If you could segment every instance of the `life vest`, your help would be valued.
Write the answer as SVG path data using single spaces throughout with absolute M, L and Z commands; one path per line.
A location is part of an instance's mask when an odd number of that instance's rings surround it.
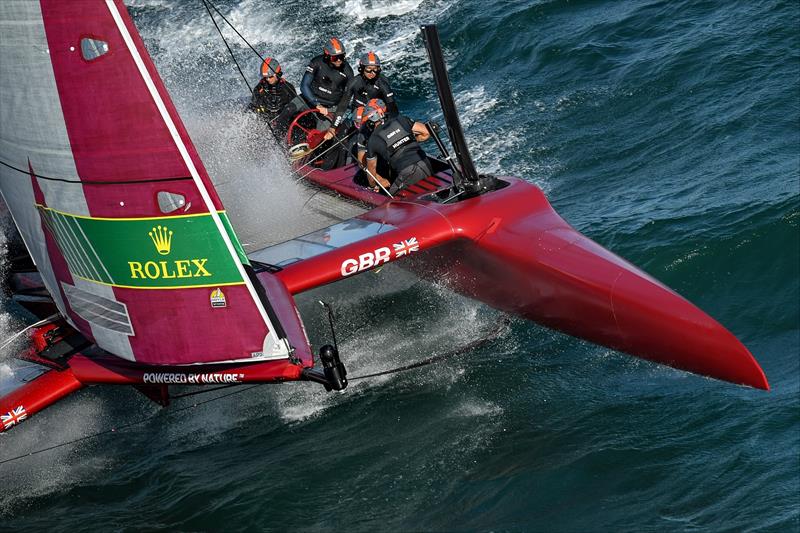
M 383 140 L 386 144 L 386 150 L 389 160 L 389 164 L 395 171 L 399 171 L 408 166 L 427 159 L 426 155 L 415 138 L 412 131 L 404 126 L 398 118 L 394 118 L 385 123 L 372 134 Z
M 249 107 L 260 114 L 266 119 L 271 121 L 278 117 L 287 107 L 296 94 L 295 90 L 292 84 L 282 79 L 274 85 L 270 85 L 267 81 L 262 79 L 253 91 L 253 96 Z
M 286 90 L 284 79 L 274 85 L 266 84 L 260 84 L 258 91 L 259 104 L 265 107 L 266 111 L 271 114 L 277 114 L 282 110 L 285 99 L 284 95 Z
M 356 84 L 353 91 L 354 99 L 354 106 L 365 106 L 372 98 L 385 98 L 384 91 L 376 84 L 378 83 L 368 81 L 361 76 L 358 75 Z
M 331 66 L 320 57 L 314 59 L 316 69 L 311 83 L 311 87 L 314 94 L 323 105 L 332 106 L 336 104 L 341 100 L 347 85 L 352 76 L 347 73 L 352 70 L 345 63 L 341 69 L 337 69 Z

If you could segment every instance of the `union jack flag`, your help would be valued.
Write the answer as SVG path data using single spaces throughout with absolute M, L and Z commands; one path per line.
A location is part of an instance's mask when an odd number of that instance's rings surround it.
M 0 416 L 3 425 L 6 430 L 19 423 L 27 418 L 27 414 L 25 409 L 23 406 L 19 406 L 5 414 L 1 415 Z
M 393 244 L 394 249 L 396 258 L 406 255 L 410 254 L 412 252 L 419 251 L 419 244 L 415 236 L 409 239 L 404 240 L 399 243 Z

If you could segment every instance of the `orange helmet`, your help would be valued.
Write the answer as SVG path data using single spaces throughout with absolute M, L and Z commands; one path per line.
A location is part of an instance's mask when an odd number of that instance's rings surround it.
M 366 67 L 371 67 L 376 68 L 379 73 L 381 68 L 381 63 L 379 58 L 375 52 L 369 51 L 361 56 L 359 59 L 359 64 L 358 68 L 359 72 L 363 72 Z
M 282 76 L 282 71 L 281 66 L 277 60 L 270 57 L 266 57 L 261 66 L 261 76 L 265 78 L 269 77 L 274 74 L 279 78 Z
M 359 106 L 356 110 L 353 119 L 354 124 L 356 128 L 360 128 L 362 124 L 366 108 L 365 106 Z
M 380 99 L 371 99 L 367 105 L 363 115 L 362 122 L 370 124 L 373 126 L 384 120 L 386 113 L 386 108 L 384 102 Z
M 339 39 L 335 37 L 331 37 L 325 45 L 323 49 L 324 55 L 328 57 L 334 57 L 339 56 L 344 57 L 346 53 L 345 48 Z
M 385 116 L 387 112 L 387 107 L 385 103 L 382 99 L 376 98 L 372 98 L 367 103 L 367 107 L 370 108 L 379 110 Z

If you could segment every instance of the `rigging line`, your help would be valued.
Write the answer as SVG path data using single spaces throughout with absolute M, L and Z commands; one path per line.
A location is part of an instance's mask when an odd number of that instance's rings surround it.
M 395 198 L 375 177 L 366 166 L 362 166 L 356 158 L 355 164 L 369 176 L 373 179 L 378 187 L 390 198 Z M 351 135 L 357 132 L 359 130 L 355 130 L 340 140 L 334 135 L 333 139 L 335 144 L 320 154 L 313 160 L 300 167 L 301 168 L 311 163 L 323 155 L 338 144 L 347 151 L 347 148 L 342 141 Z M 307 177 L 317 169 L 312 169 L 295 180 L 296 182 Z M 316 193 L 304 203 L 303 208 L 304 208 L 317 193 Z M 299 169 L 294 172 L 299 174 Z
M 339 145 L 335 142 L 328 148 L 322 152 L 318 154 L 312 159 L 295 170 L 293 171 L 300 176 L 295 180 L 298 181 L 305 178 L 318 169 L 312 169 L 308 172 L 302 175 L 299 175 L 299 171 L 304 168 L 310 165 L 330 151 Z M 344 141 L 358 131 L 356 130 L 347 135 L 340 140 Z
M 56 178 L 40 175 L 34 172 L 33 176 L 40 180 L 89 185 L 121 185 L 164 182 L 192 180 L 190 176 L 163 178 L 156 178 L 137 180 L 123 180 L 119 181 L 103 180 L 84 180 L 86 179 L 73 180 L 65 178 Z M 21 169 L 10 164 L 0 160 L 0 164 L 11 169 L 31 177 L 31 171 Z
M 437 363 L 449 358 L 464 354 L 468 351 L 475 349 L 497 338 L 510 326 L 511 319 L 505 316 L 496 329 L 485 336 L 455 350 L 441 354 L 429 357 L 420 361 L 399 367 L 379 372 L 348 378 L 350 382 L 353 381 L 392 374 L 406 371 Z
M 234 54 L 215 19 L 209 7 L 209 2 L 206 0 L 202 0 L 207 12 L 225 45 L 236 67 L 248 89 L 250 94 L 252 94 L 253 90 L 241 68 Z M 215 6 L 215 10 L 219 13 Z
M 263 57 L 237 29 L 219 10 L 210 0 L 202 0 L 205 4 L 207 11 L 209 4 L 214 10 L 222 19 L 239 37 L 260 59 L 263 62 L 265 58 Z
M 0 461 L 0 465 L 49 451 L 72 444 L 91 439 L 100 437 L 111 433 L 115 433 L 141 424 L 156 418 L 163 411 L 159 411 L 156 415 L 151 416 L 120 426 L 58 444 L 6 459 Z M 248 387 L 212 398 L 204 401 L 196 402 L 190 405 L 177 409 L 164 412 L 164 416 L 169 416 L 173 414 L 182 412 L 218 400 L 245 392 L 261 385 L 262 384 L 255 384 Z
M 210 4 L 220 16 L 258 56 L 263 61 L 264 59 L 223 15 L 216 7 L 207 0 L 202 0 L 207 12 L 225 45 L 236 67 L 248 89 L 250 94 L 252 94 L 254 89 L 250 85 L 237 60 L 227 40 L 224 36 L 209 7 Z M 275 138 L 277 138 L 277 136 L 269 121 L 265 121 L 266 125 Z M 271 66 L 269 67 L 274 71 Z

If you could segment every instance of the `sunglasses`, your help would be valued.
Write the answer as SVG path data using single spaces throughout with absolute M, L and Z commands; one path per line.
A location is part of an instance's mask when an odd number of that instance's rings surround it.
M 330 57 L 330 60 L 333 62 L 337 62 L 344 61 L 345 57 L 344 55 L 334 55 Z
M 366 73 L 378 73 L 380 72 L 380 68 L 372 67 L 368 68 L 365 68 L 364 71 Z

